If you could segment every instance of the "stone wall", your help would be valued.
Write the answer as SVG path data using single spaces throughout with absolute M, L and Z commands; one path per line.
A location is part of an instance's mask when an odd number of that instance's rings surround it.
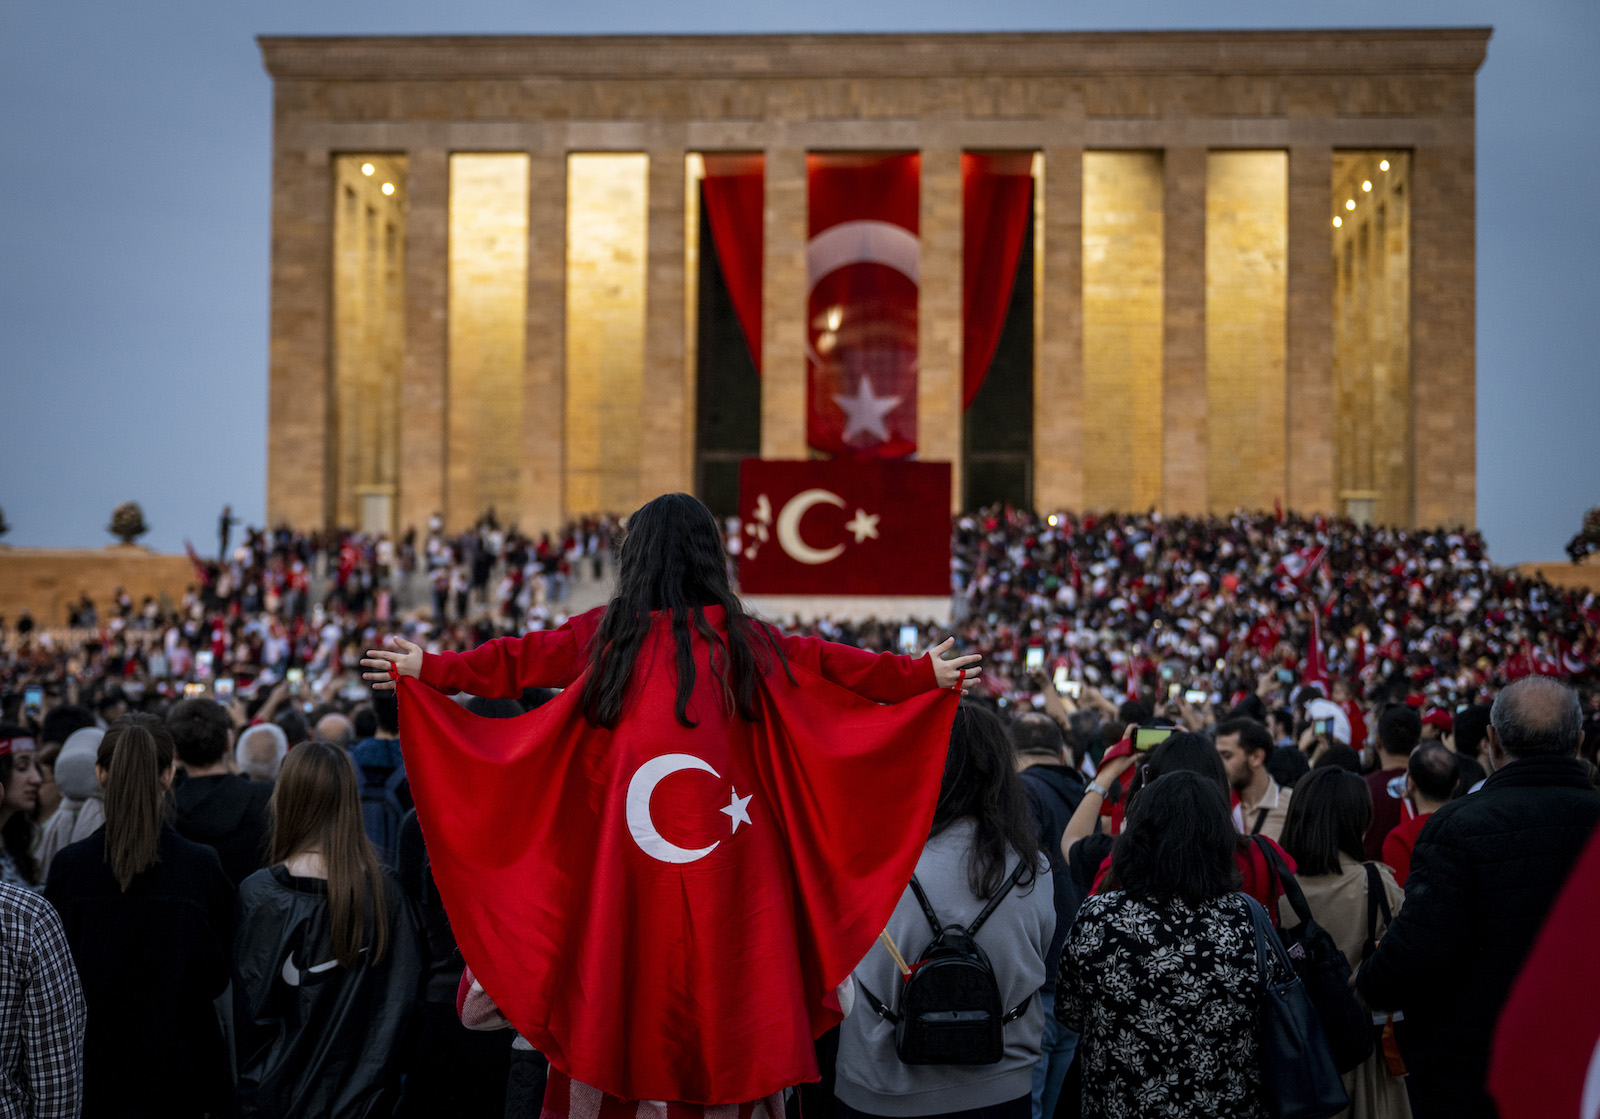
M 103 619 L 107 617 L 118 588 L 124 588 L 138 606 L 146 595 L 167 596 L 174 606 L 196 581 L 194 569 L 187 556 L 158 554 L 138 546 L 113 545 L 103 549 L 43 549 L 0 547 L 0 614 L 10 627 L 25 607 L 40 626 L 65 626 L 68 608 L 87 592 Z

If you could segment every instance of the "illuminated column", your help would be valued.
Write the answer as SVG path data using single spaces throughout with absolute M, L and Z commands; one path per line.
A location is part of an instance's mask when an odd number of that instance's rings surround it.
M 565 409 L 564 405 L 567 191 L 566 153 L 559 151 L 538 151 L 529 155 L 527 285 L 518 520 L 524 532 L 555 531 L 563 525 Z
M 1037 510 L 1084 508 L 1083 236 L 1083 152 L 1081 148 L 1049 148 L 1035 161 L 1035 293 L 1034 500 Z
M 681 148 L 653 149 L 649 154 L 648 185 L 648 234 L 646 324 L 644 356 L 640 500 L 664 493 L 692 490 L 692 410 L 685 357 L 685 151 Z
M 1168 148 L 1164 154 L 1164 303 L 1162 408 L 1162 510 L 1171 513 L 1201 514 L 1207 510 L 1207 429 L 1205 292 L 1206 188 L 1207 152 L 1202 148 Z
M 802 459 L 806 457 L 806 385 L 805 318 L 807 306 L 807 185 L 805 151 L 793 148 L 773 148 L 765 153 L 765 219 L 762 342 L 761 457 L 769 459 Z
M 1335 431 L 1334 370 L 1334 261 L 1330 251 L 1332 200 L 1332 150 L 1326 147 L 1294 147 L 1289 150 L 1288 185 L 1286 416 L 1287 507 L 1301 513 L 1334 512 L 1334 443 Z
M 920 228 L 921 245 L 918 298 L 918 391 L 917 396 L 918 458 L 927 461 L 949 461 L 952 470 L 951 509 L 959 512 L 963 490 L 962 467 L 962 248 L 963 220 L 960 150 L 939 148 L 921 151 Z
M 267 515 L 268 525 L 284 523 L 306 528 L 327 525 L 332 515 L 332 475 L 327 458 L 330 438 L 328 395 L 331 295 L 329 282 L 331 170 L 329 154 L 321 150 L 287 150 L 280 147 L 274 155 L 271 254 Z
M 408 187 L 410 204 L 405 251 L 405 345 L 401 376 L 399 532 L 411 527 L 425 533 L 431 515 L 445 512 L 445 427 L 448 265 L 447 246 L 448 210 L 448 154 L 443 149 L 425 148 L 408 152 Z

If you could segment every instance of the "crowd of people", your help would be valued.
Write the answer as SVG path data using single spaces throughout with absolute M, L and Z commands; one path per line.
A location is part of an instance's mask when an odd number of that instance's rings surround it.
M 1271 1050 L 1259 1026 L 1270 992 L 1300 973 L 1327 1028 L 1333 1087 L 1354 1119 L 1497 1115 L 1485 1078 L 1497 1016 L 1556 896 L 1599 821 L 1600 599 L 1494 568 L 1476 533 L 1390 529 L 1270 513 L 1204 518 L 1046 514 L 996 508 L 955 518 L 952 537 L 953 662 L 926 620 L 819 620 L 785 626 L 780 658 L 881 702 L 940 687 L 965 692 L 927 791 L 933 825 L 880 939 L 837 991 L 839 1024 L 816 1044 L 818 1082 L 745 1105 L 850 1117 L 960 1114 L 966 1119 L 1277 1114 Z M 78 602 L 65 630 L 15 618 L 0 636 L 0 1023 L 0 1064 L 0 1116 L 190 1116 L 565 1115 L 620 1102 L 547 1063 L 467 969 L 430 852 L 433 821 L 413 794 L 390 677 L 418 676 L 484 718 L 518 718 L 576 678 L 572 589 L 619 577 L 615 601 L 646 618 L 677 603 L 624 564 L 625 533 L 604 517 L 534 540 L 487 517 L 467 533 L 383 538 L 248 531 L 235 548 L 224 517 L 217 560 L 195 558 L 197 583 L 180 602 Z M 987 972 L 994 1008 L 955 1010 L 943 1036 L 904 1012 L 914 986 L 941 1008 L 935 957 Z M 752 702 L 726 674 L 752 670 L 719 618 L 692 631 L 724 653 L 693 662 L 686 622 L 677 661 L 710 668 L 736 712 Z M 733 603 L 726 573 L 683 577 L 692 607 Z M 626 714 L 617 688 L 575 714 L 608 727 Z M 1358 992 L 1338 1007 L 1305 969 L 1308 958 Z M 1259 950 L 1261 929 L 1297 949 L 1295 961 Z M 683 684 L 674 717 L 695 727 Z M 619 630 L 592 637 L 638 651 Z

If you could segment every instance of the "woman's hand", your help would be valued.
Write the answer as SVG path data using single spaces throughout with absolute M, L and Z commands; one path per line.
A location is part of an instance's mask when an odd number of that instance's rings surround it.
M 395 634 L 389 640 L 399 652 L 384 650 L 369 650 L 360 663 L 362 667 L 377 670 L 363 673 L 363 678 L 372 684 L 374 690 L 395 690 L 397 676 L 419 678 L 423 660 L 422 647 Z
M 971 692 L 982 670 L 975 665 L 982 659 L 980 654 L 971 654 L 945 659 L 943 655 L 953 647 L 954 637 L 947 637 L 943 642 L 929 649 L 927 655 L 932 661 L 937 688 L 953 688 L 959 685 L 964 695 Z

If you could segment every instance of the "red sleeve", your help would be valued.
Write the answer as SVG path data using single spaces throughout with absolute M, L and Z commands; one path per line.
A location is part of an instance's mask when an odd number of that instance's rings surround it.
M 1392 830 L 1385 839 L 1382 848 L 1382 861 L 1392 869 L 1396 884 L 1403 888 L 1409 871 L 1410 853 L 1410 845 L 1406 840 L 1410 837 L 1402 835 L 1405 825 L 1401 825 Z
M 930 656 L 914 657 L 891 653 L 875 653 L 813 637 L 780 636 L 779 640 L 788 659 L 812 672 L 865 698 L 880 703 L 898 703 L 938 687 Z
M 564 688 L 574 682 L 584 669 L 589 646 L 604 608 L 598 608 L 573 618 L 556 630 L 533 630 L 519 638 L 507 637 L 495 638 L 466 653 L 425 654 L 421 674 L 421 682 L 448 695 L 460 692 L 487 698 L 515 698 L 526 687 Z

